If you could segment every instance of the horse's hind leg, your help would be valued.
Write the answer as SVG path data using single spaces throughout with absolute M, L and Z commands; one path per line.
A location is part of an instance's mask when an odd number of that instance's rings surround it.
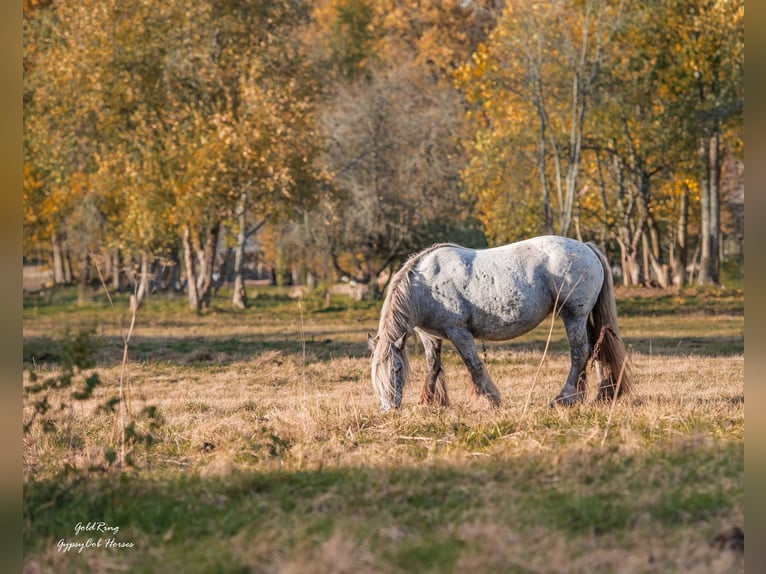
M 586 369 L 591 350 L 588 339 L 587 326 L 587 318 L 578 316 L 568 317 L 562 313 L 570 349 L 571 364 L 569 373 L 564 386 L 558 396 L 554 399 L 554 403 L 570 405 L 583 400 L 585 388 Z
M 473 337 L 469 331 L 461 329 L 452 329 L 446 333 L 450 340 L 456 348 L 468 370 L 471 376 L 473 385 L 473 389 L 477 397 L 482 397 L 486 399 L 495 407 L 499 407 L 501 403 L 500 395 L 499 391 L 490 378 L 485 368 L 478 355 Z
M 421 404 L 437 404 L 443 406 L 449 406 L 449 400 L 446 385 L 445 377 L 441 361 L 442 340 L 416 329 L 425 349 L 425 353 L 427 370 L 424 383 L 421 390 L 420 401 Z

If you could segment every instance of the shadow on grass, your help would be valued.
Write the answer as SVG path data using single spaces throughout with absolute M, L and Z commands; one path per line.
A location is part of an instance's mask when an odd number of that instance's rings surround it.
M 363 317 L 377 317 L 382 301 L 368 300 L 357 301 L 342 295 L 334 295 L 328 300 L 317 291 L 302 299 L 293 298 L 288 295 L 288 288 L 265 287 L 250 291 L 250 304 L 247 309 L 234 308 L 231 303 L 231 289 L 223 289 L 212 296 L 210 308 L 197 312 L 190 310 L 187 297 L 184 293 L 171 291 L 155 293 L 147 296 L 141 308 L 140 315 L 151 320 L 161 317 L 175 316 L 187 321 L 195 316 L 250 317 L 266 314 L 272 318 L 288 319 L 298 317 L 302 313 L 307 316 L 320 316 L 349 313 Z M 37 293 L 25 294 L 23 300 L 23 313 L 28 317 L 102 315 L 115 313 L 121 315 L 129 311 L 130 291 L 111 292 L 111 303 L 101 288 L 90 287 L 82 302 L 78 302 L 78 291 L 72 287 L 60 287 Z
M 640 296 L 620 295 L 618 288 L 617 302 L 618 314 L 622 316 L 665 317 L 683 315 L 695 315 L 710 316 L 724 314 L 738 316 L 744 316 L 744 291 L 736 289 L 723 290 L 709 289 L 695 289 L 691 288 L 678 293 L 670 291 L 659 291 L 646 290 Z
M 624 337 L 624 341 L 629 351 L 650 355 L 667 356 L 707 356 L 711 357 L 740 355 L 744 353 L 744 337 L 740 336 L 718 335 L 708 336 L 674 337 Z M 487 344 L 487 348 L 498 348 L 502 350 L 522 352 L 539 353 L 545 348 L 547 336 L 532 336 L 526 335 L 517 340 L 499 343 Z M 549 354 L 569 354 L 569 344 L 564 336 L 553 336 L 550 341 L 548 349 Z M 481 347 L 481 342 L 477 340 L 477 346 Z
M 304 353 L 311 362 L 326 362 L 342 357 L 356 359 L 369 358 L 365 329 L 304 333 L 285 332 L 277 336 L 269 335 L 182 337 L 137 337 L 130 343 L 130 357 L 131 361 L 177 363 L 192 366 L 225 366 L 252 359 L 263 353 L 276 351 L 282 355 L 302 357 Z M 734 356 L 744 353 L 744 338 L 737 336 L 713 336 L 703 337 L 626 337 L 625 341 L 630 351 L 655 356 Z M 62 359 L 61 339 L 45 336 L 30 336 L 23 339 L 23 361 L 25 366 L 40 365 L 58 365 Z M 93 337 L 97 367 L 111 366 L 122 361 L 123 343 L 119 337 Z M 509 352 L 524 352 L 539 353 L 545 348 L 546 338 L 538 337 L 487 345 Z M 570 349 L 565 338 L 552 338 L 549 347 L 549 354 L 568 354 Z M 413 355 L 423 354 L 422 346 L 417 342 L 408 346 Z
M 744 337 L 740 336 L 714 336 L 670 337 L 626 337 L 625 342 L 630 350 L 648 355 L 673 356 L 708 356 L 712 357 L 740 355 L 744 353 Z
M 351 341 L 336 337 L 345 333 L 314 333 L 301 340 L 300 333 L 287 333 L 277 336 L 252 335 L 233 337 L 229 336 L 181 337 L 135 337 L 129 345 L 130 361 L 147 362 L 164 362 L 204 366 L 218 365 L 223 366 L 252 359 L 262 353 L 276 351 L 283 355 L 302 357 L 305 351 L 307 358 L 313 362 L 326 362 L 341 357 L 360 358 L 369 356 L 366 339 L 366 331 L 353 332 L 358 340 Z M 40 365 L 56 365 L 62 362 L 62 344 L 60 338 L 32 336 L 23 338 L 23 361 L 25 366 Z M 113 365 L 122 361 L 123 341 L 117 337 L 102 337 L 93 338 L 96 365 L 101 367 Z
M 337 533 L 370 550 L 377 570 L 404 569 L 415 572 L 453 572 L 461 552 L 473 542 L 460 534 L 459 526 L 487 521 L 519 534 L 523 546 L 525 536 L 538 537 L 541 532 L 571 538 L 605 535 L 622 539 L 633 528 L 650 520 L 656 532 L 671 533 L 676 527 L 709 527 L 708 520 L 742 513 L 743 498 L 741 480 L 744 469 L 744 449 L 741 443 L 701 444 L 693 441 L 631 456 L 596 450 L 550 465 L 544 454 L 530 454 L 515 458 L 513 466 L 496 459 L 457 466 L 432 464 L 414 467 L 362 467 L 309 471 L 236 471 L 224 477 L 203 478 L 199 474 L 159 468 L 138 473 L 86 475 L 73 472 L 24 485 L 24 553 L 55 558 L 60 572 L 76 571 L 84 559 L 81 553 L 55 554 L 57 540 L 80 542 L 107 536 L 137 545 L 130 551 L 106 553 L 110 563 L 130 564 L 134 571 L 251 572 L 253 559 L 266 563 L 317 547 Z M 119 528 L 119 533 L 103 534 L 97 531 L 75 533 L 76 524 L 99 523 Z

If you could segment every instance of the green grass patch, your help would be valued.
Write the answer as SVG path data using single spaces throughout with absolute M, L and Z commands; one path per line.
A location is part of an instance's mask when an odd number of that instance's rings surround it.
M 332 295 L 328 301 L 323 294 L 317 292 L 300 299 L 289 296 L 289 288 L 272 286 L 250 289 L 250 306 L 246 309 L 236 309 L 231 306 L 232 292 L 231 288 L 222 288 L 212 295 L 210 307 L 202 311 L 201 315 L 226 316 L 249 316 L 265 314 L 274 319 L 298 318 L 300 314 L 326 316 L 336 319 L 338 315 L 349 315 L 357 317 L 376 317 L 382 301 L 368 300 L 358 301 L 342 295 Z M 78 303 L 77 287 L 60 287 L 37 293 L 25 293 L 23 300 L 23 317 L 27 319 L 50 316 L 100 316 L 106 313 L 112 313 L 112 308 L 102 288 L 89 287 L 83 303 Z M 140 311 L 142 316 L 155 320 L 177 316 L 197 315 L 188 305 L 188 299 L 185 293 L 169 291 L 147 295 Z M 115 309 L 124 310 L 129 308 L 130 293 L 123 291 L 110 294 Z
M 715 315 L 727 314 L 736 315 L 744 315 L 744 290 L 740 288 L 715 288 L 687 287 L 677 292 L 673 291 L 627 291 L 620 293 L 618 289 L 617 305 L 619 314 L 627 316 L 649 316 L 654 317 L 672 315 L 686 315 L 690 314 Z
M 334 535 L 344 535 L 374 550 L 378 568 L 422 572 L 452 572 L 466 544 L 455 536 L 461 525 L 476 523 L 491 513 L 498 524 L 521 535 L 545 530 L 574 540 L 594 535 L 610 540 L 629 538 L 643 514 L 649 512 L 659 535 L 679 525 L 703 526 L 742 507 L 741 484 L 726 479 L 733 469 L 740 475 L 744 466 L 743 448 L 735 444 L 683 444 L 633 456 L 627 465 L 619 452 L 572 453 L 555 466 L 538 454 L 509 460 L 498 459 L 456 467 L 442 464 L 400 468 L 340 468 L 318 471 L 282 472 L 238 472 L 226 477 L 204 478 L 194 473 L 175 472 L 149 473 L 143 472 L 83 478 L 72 474 L 24 485 L 25 555 L 52 548 L 60 538 L 79 539 L 72 531 L 78 522 L 99 520 L 120 527 L 119 540 L 144 542 L 151 551 L 123 555 L 140 571 L 169 571 L 204 572 L 217 563 L 216 553 L 230 545 L 266 543 L 288 554 L 317 548 Z M 705 475 L 685 473 L 682 486 L 668 469 L 675 468 L 680 456 L 686 464 L 706 468 Z M 217 567 L 250 572 L 246 563 L 237 564 L 236 552 Z M 186 550 L 194 546 L 208 549 L 190 563 Z M 528 550 L 515 549 L 530 560 L 534 544 Z

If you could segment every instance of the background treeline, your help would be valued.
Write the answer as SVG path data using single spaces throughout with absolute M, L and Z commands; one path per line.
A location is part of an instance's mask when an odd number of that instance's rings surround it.
M 551 232 L 598 242 L 619 265 L 624 285 L 680 286 L 687 282 L 718 283 L 722 259 L 741 255 L 744 213 L 744 0 L 545 0 L 541 2 L 485 0 L 323 0 L 319 1 L 173 0 L 24 0 L 24 257 L 50 266 L 55 284 L 103 280 L 117 288 L 186 290 L 191 308 L 205 308 L 217 283 L 232 281 L 234 306 L 247 305 L 246 277 L 311 284 L 346 277 L 369 284 L 386 275 L 413 250 L 446 239 L 479 247 Z

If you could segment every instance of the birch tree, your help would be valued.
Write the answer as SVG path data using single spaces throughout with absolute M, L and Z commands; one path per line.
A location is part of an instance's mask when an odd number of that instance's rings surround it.
M 471 153 L 492 162 L 487 153 L 503 153 L 512 146 L 520 151 L 507 159 L 514 166 L 488 181 L 483 178 L 481 162 L 468 168 L 465 177 L 475 198 L 504 196 L 498 202 L 517 203 L 513 196 L 522 188 L 513 181 L 524 181 L 524 188 L 534 184 L 540 199 L 531 205 L 540 209 L 541 231 L 569 235 L 573 229 L 573 215 L 579 189 L 579 178 L 591 104 L 609 48 L 609 43 L 623 21 L 619 8 L 606 1 L 590 0 L 581 3 L 553 0 L 527 5 L 509 2 L 485 46 L 476 51 L 472 64 L 462 67 L 457 79 L 472 107 L 470 113 L 476 127 Z M 494 218 L 492 205 L 481 208 L 487 225 L 491 230 L 504 224 Z M 506 195 L 496 189 L 484 189 L 489 186 L 507 189 Z M 523 196 L 521 204 L 530 199 Z

